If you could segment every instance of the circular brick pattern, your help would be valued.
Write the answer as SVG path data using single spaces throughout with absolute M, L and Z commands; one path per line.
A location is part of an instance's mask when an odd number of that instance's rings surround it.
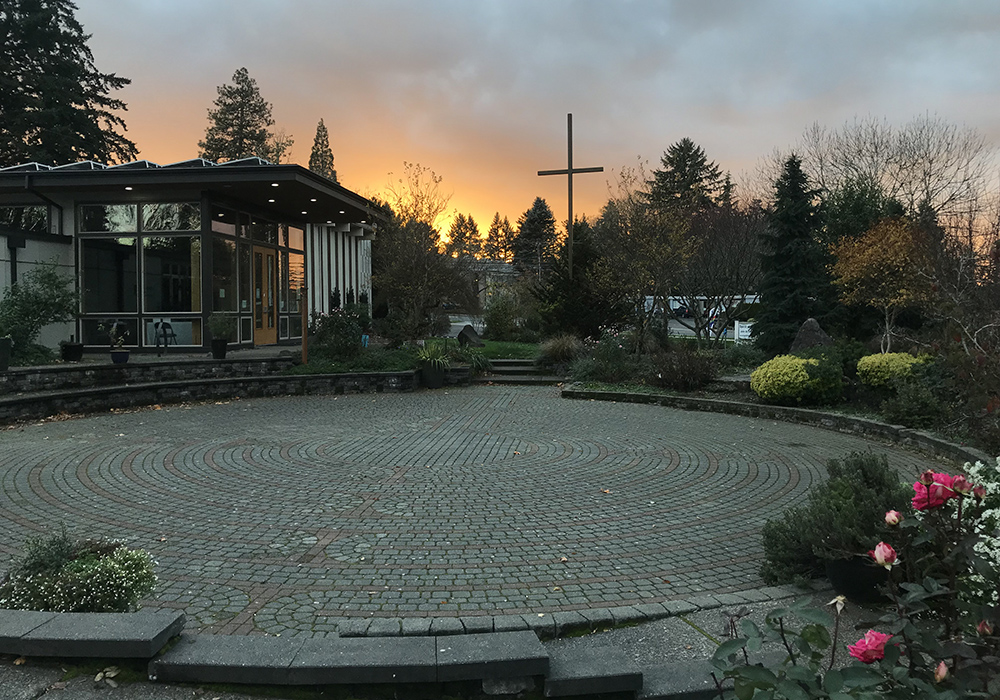
M 294 397 L 224 402 L 95 416 L 4 431 L 0 533 L 8 553 L 26 538 L 64 523 L 75 535 L 119 537 L 153 552 L 162 584 L 146 605 L 187 609 L 192 622 L 211 632 L 327 635 L 342 618 L 469 616 L 539 613 L 651 603 L 759 588 L 760 527 L 803 498 L 824 475 L 825 460 L 867 447 L 888 455 L 892 464 L 909 472 L 936 465 L 929 459 L 862 438 L 799 425 L 642 405 L 562 400 L 556 388 L 486 387 L 409 394 Z

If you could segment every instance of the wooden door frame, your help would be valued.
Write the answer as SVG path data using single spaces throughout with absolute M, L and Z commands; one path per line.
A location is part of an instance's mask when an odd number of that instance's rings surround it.
M 251 253 L 253 304 L 253 339 L 254 345 L 277 345 L 278 317 L 277 298 L 279 291 L 278 286 L 279 282 L 278 267 L 279 256 L 276 248 L 254 244 Z M 273 261 L 271 268 L 271 286 L 268 290 L 267 267 L 266 262 L 269 255 Z M 259 280 L 256 259 L 259 253 L 262 257 Z M 257 294 L 258 289 L 262 294 L 260 309 L 258 309 Z M 266 300 L 270 304 L 263 304 Z M 271 326 L 267 325 L 270 320 Z

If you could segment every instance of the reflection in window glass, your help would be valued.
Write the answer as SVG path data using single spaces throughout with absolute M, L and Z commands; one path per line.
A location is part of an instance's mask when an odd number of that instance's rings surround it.
M 252 291 L 251 260 L 251 246 L 248 244 L 241 244 L 239 248 L 239 283 L 240 299 L 239 310 L 244 313 L 250 313 L 252 309 L 251 305 Z
M 202 346 L 202 323 L 200 318 L 165 318 L 155 317 L 144 321 L 144 345 L 148 347 L 165 348 L 173 345 L 184 346 Z
M 289 271 L 288 275 L 289 283 L 289 312 L 300 312 L 299 301 L 302 288 L 305 283 L 304 256 L 302 254 L 292 253 L 289 256 Z
M 95 319 L 82 319 L 82 342 L 86 345 L 105 346 L 110 347 L 109 329 L 116 324 L 118 331 L 124 339 L 122 347 L 135 347 L 138 343 L 138 321 L 134 318 L 125 318 L 110 317 Z
M 137 232 L 137 209 L 135 205 L 117 204 L 119 205 L 81 205 L 80 210 L 80 232 Z
M 219 237 L 213 235 L 212 242 L 212 249 L 213 311 L 237 311 L 237 258 L 236 241 Z
M 259 219 L 255 219 L 251 225 L 252 238 L 256 240 L 263 241 L 273 244 L 277 243 L 277 224 Z
M 304 233 L 303 229 L 292 226 L 289 226 L 288 231 L 288 246 L 295 250 L 304 250 Z
M 250 219 L 249 215 L 240 213 L 239 216 L 239 232 L 240 236 L 245 237 L 250 237 Z
M 289 316 L 289 338 L 302 338 L 302 320 L 300 316 Z
M 1 206 L 0 211 L 0 229 L 5 229 L 17 231 L 25 231 L 39 233 L 48 233 L 48 206 Z
M 171 237 L 143 237 L 143 243 L 144 310 L 148 312 L 196 312 L 201 310 L 201 260 L 200 241 L 197 237 L 175 236 Z
M 211 227 L 214 232 L 235 236 L 237 231 L 238 215 L 236 212 L 213 205 L 211 209 Z
M 288 253 L 284 251 L 278 251 L 279 259 L 279 269 L 278 304 L 280 312 L 287 312 L 287 305 L 286 301 L 288 296 Z
M 201 231 L 201 220 L 200 205 L 196 203 L 155 203 L 142 205 L 143 231 Z
M 80 239 L 83 313 L 120 312 L 137 312 L 138 289 L 136 239 L 132 238 L 106 238 Z

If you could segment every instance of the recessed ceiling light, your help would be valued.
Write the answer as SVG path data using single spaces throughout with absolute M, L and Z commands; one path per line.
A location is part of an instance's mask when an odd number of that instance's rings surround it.
M 304 215 L 308 214 L 307 213 L 307 211 L 302 211 L 301 213 Z
M 132 191 L 133 189 L 134 188 L 130 186 L 126 186 L 124 189 L 127 191 Z
M 339 214 L 345 214 L 345 211 L 340 209 Z
M 333 223 L 332 220 L 327 220 L 326 224 L 331 224 Z
M 280 185 L 277 183 L 271 183 L 271 186 L 273 187 L 277 187 Z
M 275 201 L 275 199 L 269 199 L 268 202 L 270 203 L 274 203 Z
M 311 198 L 310 200 L 311 202 L 315 202 L 318 200 L 315 198 Z

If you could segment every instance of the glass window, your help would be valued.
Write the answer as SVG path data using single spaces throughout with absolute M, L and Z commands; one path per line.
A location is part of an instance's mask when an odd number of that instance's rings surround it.
M 0 206 L 0 229 L 41 233 L 48 233 L 48 206 L 32 206 Z
M 288 245 L 291 249 L 298 250 L 304 250 L 304 233 L 303 229 L 292 226 L 289 226 L 288 231 Z
M 202 321 L 198 318 L 185 318 L 155 317 L 144 321 L 145 334 L 144 345 L 148 347 L 168 347 L 173 345 L 184 346 L 202 346 Z
M 201 231 L 201 212 L 199 203 L 153 203 L 142 205 L 142 219 L 144 231 Z
M 135 347 L 138 343 L 138 323 L 136 318 L 122 318 L 108 317 L 110 318 L 82 319 L 82 342 L 87 345 L 111 347 L 111 343 L 109 335 L 109 329 L 116 324 L 118 331 L 123 338 L 123 347 Z
M 301 291 L 305 283 L 304 255 L 297 253 L 289 253 L 289 269 L 288 273 L 289 287 L 289 311 L 295 313 L 300 312 L 299 301 L 301 295 Z
M 240 338 L 241 342 L 253 341 L 253 335 L 252 320 L 250 316 L 240 318 Z
M 212 256 L 213 306 L 212 311 L 237 311 L 237 252 L 236 241 L 216 236 L 212 236 Z
M 277 224 L 258 219 L 252 222 L 251 227 L 251 235 L 254 240 L 264 241 L 273 244 L 277 244 Z
M 244 313 L 250 313 L 252 309 L 251 305 L 252 295 L 251 252 L 252 248 L 249 244 L 240 242 L 239 251 L 239 291 L 240 297 L 239 310 Z
M 288 253 L 284 251 L 278 251 L 279 259 L 279 271 L 278 302 L 279 312 L 283 313 L 287 311 L 288 283 Z
M 137 232 L 137 205 L 126 204 L 118 204 L 114 205 L 80 205 L 80 232 Z
M 213 205 L 211 209 L 211 227 L 213 231 L 218 233 L 235 236 L 237 232 L 238 216 L 236 212 Z
M 108 238 L 80 239 L 83 313 L 124 312 L 136 312 L 138 308 L 138 287 L 136 238 Z
M 289 316 L 289 338 L 302 338 L 302 320 L 300 316 Z
M 251 227 L 249 215 L 240 213 L 239 216 L 239 232 L 240 236 L 249 238 L 250 234 L 250 227 Z
M 174 236 L 170 237 L 144 237 L 142 243 L 143 250 L 144 310 L 148 312 L 197 312 L 201 310 L 201 262 L 200 241 L 198 237 Z

